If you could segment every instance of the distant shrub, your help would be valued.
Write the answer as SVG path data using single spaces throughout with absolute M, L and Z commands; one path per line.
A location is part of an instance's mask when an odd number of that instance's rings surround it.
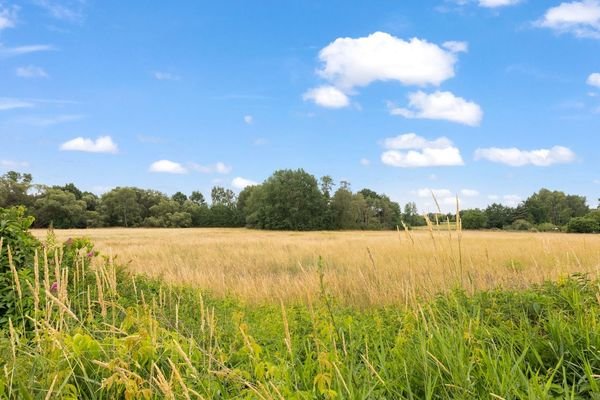
M 528 221 L 523 219 L 519 219 L 515 221 L 508 227 L 512 230 L 523 231 L 529 231 L 533 229 L 534 225 Z
M 600 223 L 594 219 L 590 217 L 577 217 L 570 220 L 567 226 L 568 232 L 577 233 L 595 233 L 600 232 Z
M 559 232 L 560 230 L 561 229 L 557 226 L 551 223 L 542 223 L 538 225 L 537 224 L 536 228 L 538 231 L 543 232 Z
M 487 218 L 484 212 L 475 208 L 474 210 L 466 210 L 461 212 L 462 226 L 465 229 L 482 229 L 486 226 Z

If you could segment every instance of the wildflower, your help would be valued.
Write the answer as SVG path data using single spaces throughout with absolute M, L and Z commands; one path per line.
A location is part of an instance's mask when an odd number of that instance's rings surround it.
M 58 282 L 54 281 L 56 282 L 53 282 L 50 288 L 50 291 L 54 294 L 56 294 L 58 291 Z
M 95 254 L 94 251 L 91 251 L 87 253 L 87 257 L 91 259 Z

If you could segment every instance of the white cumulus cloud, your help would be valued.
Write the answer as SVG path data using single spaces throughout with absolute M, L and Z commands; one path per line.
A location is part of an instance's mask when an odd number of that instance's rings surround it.
M 184 166 L 179 163 L 164 159 L 152 163 L 149 168 L 149 172 L 161 173 L 182 174 L 186 174 L 188 171 Z
M 25 78 L 44 78 L 49 77 L 47 73 L 43 68 L 31 65 L 28 66 L 18 67 L 15 72 L 18 77 Z
M 349 90 L 355 87 L 366 86 L 376 81 L 398 81 L 406 85 L 437 85 L 454 76 L 454 66 L 457 60 L 453 52 L 445 50 L 439 46 L 422 39 L 414 38 L 407 41 L 384 32 L 376 32 L 368 36 L 357 38 L 338 38 L 320 51 L 319 58 L 324 65 L 318 72 L 323 78 L 333 83 L 336 87 Z
M 594 73 L 590 74 L 586 82 L 587 82 L 587 84 L 595 87 L 600 88 L 600 73 Z
M 257 184 L 257 182 L 244 178 L 240 177 L 236 177 L 232 180 L 231 184 L 234 188 L 239 189 L 243 189 L 248 186 L 258 185 Z
M 245 115 L 243 119 L 246 124 L 249 125 L 253 124 L 254 120 L 253 116 L 251 115 Z
M 570 33 L 578 37 L 600 39 L 600 0 L 581 0 L 583 1 L 564 2 L 547 10 L 542 18 L 534 23 L 539 27 L 548 28 L 560 33 Z
M 555 164 L 561 164 L 574 162 L 576 158 L 575 153 L 569 148 L 561 146 L 555 146 L 549 149 L 523 150 L 516 148 L 480 148 L 475 151 L 475 160 L 485 159 L 492 162 L 505 164 L 511 166 L 517 167 L 521 166 L 530 165 L 546 167 Z
M 303 98 L 305 101 L 309 100 L 320 106 L 328 108 L 342 108 L 346 107 L 350 104 L 348 96 L 343 92 L 335 87 L 331 86 L 321 86 L 309 90 L 303 94 Z
M 422 167 L 447 166 L 459 166 L 464 164 L 459 149 L 455 147 L 449 139 L 443 137 L 433 140 L 428 140 L 413 133 L 410 133 L 383 140 L 383 145 L 387 150 L 382 153 L 381 160 L 386 165 L 405 168 Z
M 114 154 L 118 152 L 118 147 L 116 143 L 115 144 L 110 136 L 102 136 L 94 140 L 90 138 L 78 137 L 61 144 L 60 150 L 65 151 L 76 151 L 98 153 L 112 153 Z
M 479 126 L 483 117 L 483 112 L 480 106 L 475 103 L 456 96 L 450 92 L 437 91 L 430 94 L 420 91 L 409 94 L 409 108 L 403 108 L 390 105 L 390 113 L 408 118 L 446 120 L 472 126 Z

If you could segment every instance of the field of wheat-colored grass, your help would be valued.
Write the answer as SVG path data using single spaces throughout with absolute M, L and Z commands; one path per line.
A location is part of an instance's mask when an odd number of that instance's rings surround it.
M 233 295 L 249 302 L 310 300 L 319 294 L 318 258 L 322 257 L 328 291 L 340 302 L 362 306 L 404 303 L 461 285 L 469 292 L 497 287 L 517 288 L 551 279 L 559 279 L 573 273 L 588 273 L 595 278 L 600 271 L 600 235 L 583 235 L 552 233 L 481 232 L 462 232 L 462 238 L 456 231 L 368 232 L 274 232 L 239 229 L 112 229 L 55 230 L 58 240 L 82 236 L 91 238 L 102 253 L 116 255 L 118 263 L 125 264 L 134 272 L 160 278 L 170 283 L 190 285 L 207 290 L 218 296 Z M 47 232 L 39 230 L 34 234 L 43 239 Z

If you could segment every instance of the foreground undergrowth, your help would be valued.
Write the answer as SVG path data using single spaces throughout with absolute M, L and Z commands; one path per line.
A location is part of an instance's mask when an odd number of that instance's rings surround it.
M 113 260 L 97 254 L 86 239 L 57 244 L 50 238 L 29 261 L 31 267 L 16 268 L 12 249 L 3 243 L 1 256 L 9 261 L 13 302 L 0 316 L 0 399 L 191 399 L 195 398 L 214 399 L 481 399 L 600 398 L 600 282 L 581 275 L 519 291 L 489 291 L 468 295 L 459 289 L 413 307 L 372 307 L 361 310 L 340 305 L 328 294 L 326 266 L 320 264 L 321 291 L 313 303 L 247 305 L 233 298 L 219 298 L 189 287 L 171 287 L 143 277 L 129 275 Z

